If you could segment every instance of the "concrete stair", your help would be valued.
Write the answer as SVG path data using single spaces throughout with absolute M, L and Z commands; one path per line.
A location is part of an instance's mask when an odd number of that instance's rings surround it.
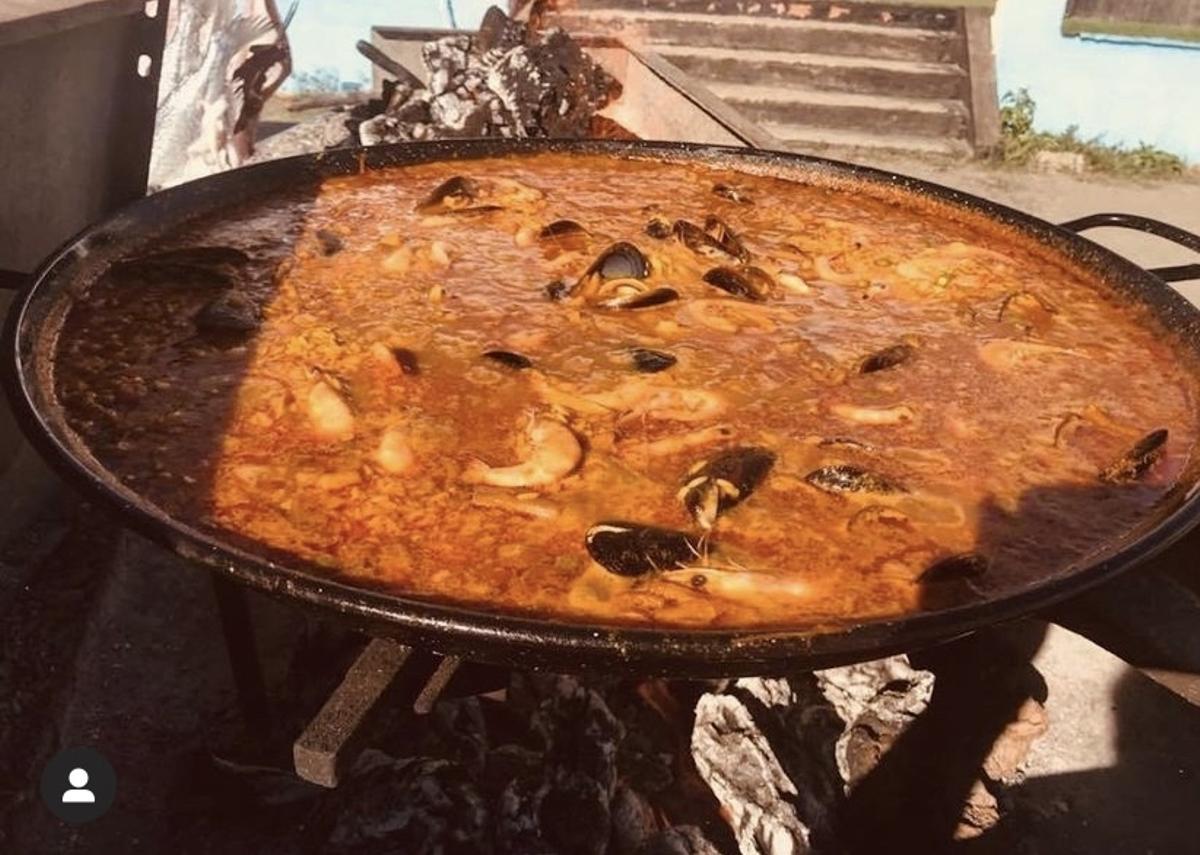
M 849 0 L 838 4 L 815 0 L 796 13 L 797 5 L 735 0 L 573 0 L 547 22 L 577 32 L 616 36 L 631 46 L 658 53 L 747 117 L 798 150 L 861 148 L 960 157 L 971 152 L 971 90 L 961 9 L 941 5 L 879 4 Z

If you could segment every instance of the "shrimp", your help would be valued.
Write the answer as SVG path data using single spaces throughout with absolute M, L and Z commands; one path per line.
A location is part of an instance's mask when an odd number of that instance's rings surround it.
M 578 467 L 583 457 L 583 449 L 576 435 L 563 423 L 554 419 L 530 415 L 521 444 L 529 451 L 523 462 L 507 467 L 492 467 L 478 459 L 471 461 L 461 477 L 465 482 L 503 487 L 532 487 L 549 485 L 568 475 Z
M 912 421 L 916 415 L 913 409 L 906 405 L 900 405 L 889 407 L 870 407 L 847 404 L 834 404 L 830 409 L 835 416 L 844 420 L 860 424 L 871 425 L 894 425 Z

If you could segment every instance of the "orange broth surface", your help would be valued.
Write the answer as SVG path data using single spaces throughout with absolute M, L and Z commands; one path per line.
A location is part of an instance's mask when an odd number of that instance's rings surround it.
M 1195 385 L 1171 338 L 1149 318 L 1044 249 L 969 217 L 884 196 L 696 165 L 564 153 L 398 167 L 324 182 L 317 192 L 272 197 L 170 235 L 97 280 L 68 314 L 57 348 L 56 389 L 70 425 L 114 476 L 174 516 L 251 548 L 315 565 L 343 581 L 441 602 L 602 624 L 801 628 L 903 614 L 1002 594 L 1063 571 L 1142 522 L 1185 470 L 1196 435 Z M 632 277 L 622 263 L 587 272 L 622 240 L 635 246 L 649 269 Z M 233 260 L 173 262 L 188 247 L 233 247 Z M 222 330 L 213 303 L 254 319 L 253 329 Z M 440 202 L 421 202 L 455 175 L 472 179 Z M 617 567 L 596 560 L 594 549 L 631 546 Z M 667 287 L 676 299 L 635 309 L 639 296 Z M 543 227 L 565 218 L 585 229 L 541 237 Z M 640 553 L 656 536 L 691 549 Z M 735 294 L 705 279 L 753 285 Z M 760 464 L 758 474 L 734 471 L 749 460 Z

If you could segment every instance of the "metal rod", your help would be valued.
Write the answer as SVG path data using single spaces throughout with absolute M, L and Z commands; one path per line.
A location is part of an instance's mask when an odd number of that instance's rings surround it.
M 270 714 L 260 660 L 244 587 L 218 574 L 212 574 L 213 587 L 228 656 L 240 707 L 248 731 L 254 736 L 263 736 L 269 728 Z
M 412 648 L 390 639 L 377 638 L 371 641 L 347 671 L 342 681 L 293 745 L 293 763 L 298 776 L 312 783 L 331 788 L 337 786 L 344 766 L 356 756 L 368 732 L 371 716 L 381 698 L 396 681 L 403 667 L 413 652 Z
M 413 704 L 413 711 L 419 715 L 425 715 L 430 713 L 463 661 L 458 656 L 446 656 L 437 663 L 436 668 L 428 678 Z

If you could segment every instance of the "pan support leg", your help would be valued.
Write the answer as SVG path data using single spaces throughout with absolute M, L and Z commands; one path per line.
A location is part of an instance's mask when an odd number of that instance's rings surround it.
M 247 729 L 252 737 L 262 737 L 267 733 L 271 719 L 262 668 L 244 587 L 218 574 L 212 574 L 213 588 L 240 709 Z

